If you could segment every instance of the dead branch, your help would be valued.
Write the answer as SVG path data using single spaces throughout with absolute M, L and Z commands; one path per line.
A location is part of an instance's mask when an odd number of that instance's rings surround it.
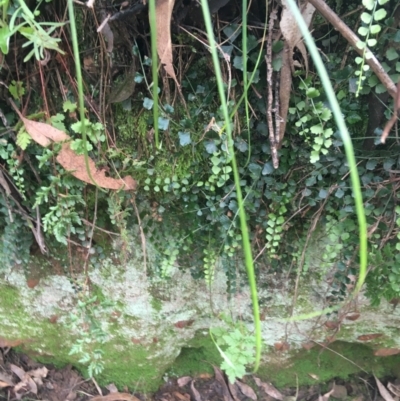
M 336 30 L 340 32 L 342 36 L 346 39 L 358 54 L 362 57 L 364 57 L 364 49 L 366 54 L 370 54 L 371 58 L 366 58 L 366 62 L 371 68 L 392 97 L 396 98 L 397 89 L 395 84 L 383 68 L 373 53 L 367 48 L 363 49 L 357 48 L 357 43 L 361 41 L 358 37 L 323 0 L 308 0 L 320 13 L 325 18 L 333 25 Z

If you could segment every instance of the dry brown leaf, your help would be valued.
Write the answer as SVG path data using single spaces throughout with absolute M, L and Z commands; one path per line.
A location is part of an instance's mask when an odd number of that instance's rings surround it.
M 374 353 L 375 356 L 384 356 L 382 357 L 396 355 L 400 353 L 400 349 L 394 348 L 383 348 L 376 350 Z
M 191 378 L 190 376 L 184 376 L 186 377 L 182 377 L 177 380 L 177 383 L 179 387 L 182 387 L 186 385 L 190 382 Z
M 237 386 L 236 384 L 232 384 L 228 379 L 228 383 L 227 384 L 231 395 L 234 401 L 240 401 L 240 398 L 238 396 Z
M 360 317 L 360 313 L 352 313 L 354 314 L 349 314 L 344 318 L 347 320 L 355 321 L 356 320 Z
M 23 380 L 25 375 L 25 371 L 19 367 L 13 364 L 10 364 L 10 370 L 17 375 L 20 380 Z
M 338 328 L 340 323 L 336 321 L 326 321 L 324 324 L 328 329 L 333 330 L 337 329 Z
M 302 40 L 302 35 L 295 18 L 289 7 L 287 0 L 282 0 L 283 10 L 281 17 L 280 26 L 282 34 L 289 46 L 291 59 L 290 64 L 292 67 L 293 63 L 293 51 L 296 46 L 301 53 L 303 57 L 306 69 L 306 75 L 308 72 L 308 59 L 306 49 L 304 44 Z M 301 7 L 302 16 L 308 28 L 311 23 L 313 15 L 315 11 L 315 7 L 311 3 L 307 3 Z
M 261 381 L 259 378 L 255 377 L 254 378 L 254 379 L 257 385 L 263 389 L 266 394 L 278 400 L 283 400 L 284 396 L 273 386 L 272 385 Z
M 194 386 L 195 380 L 192 380 L 191 385 L 191 390 L 195 399 L 195 401 L 202 401 L 201 395 L 200 394 Z
M 227 385 L 225 381 L 224 377 L 221 371 L 221 370 L 214 366 L 213 367 L 215 374 L 215 379 L 221 384 L 223 391 L 223 393 L 224 401 L 233 401 Z
M 71 138 L 62 131 L 55 128 L 48 124 L 32 121 L 23 117 L 14 104 L 14 108 L 23 122 L 26 130 L 33 140 L 42 146 L 47 148 L 52 142 L 58 142 L 69 141 Z M 89 184 L 94 184 L 91 179 L 86 169 L 85 158 L 83 155 L 77 155 L 70 147 L 69 143 L 63 143 L 62 149 L 57 157 L 57 161 L 67 170 L 71 172 L 75 177 Z M 118 190 L 122 189 L 127 190 L 135 190 L 137 183 L 130 175 L 124 178 L 116 179 L 106 176 L 104 171 L 97 170 L 94 162 L 89 157 L 88 162 L 91 175 L 97 185 L 104 188 Z
M 57 161 L 62 165 L 64 169 L 70 172 L 74 176 L 80 180 L 90 184 L 94 184 L 93 183 L 89 176 L 86 168 L 84 155 L 77 155 L 70 147 L 69 143 L 62 144 L 62 149 L 57 157 Z M 88 159 L 89 165 L 89 169 L 96 184 L 103 188 L 118 190 L 122 189 L 127 190 L 135 190 L 137 183 L 130 175 L 120 179 L 113 178 L 105 176 L 105 171 L 97 169 L 95 163 L 90 158 Z
M 379 333 L 372 333 L 374 334 L 361 335 L 358 337 L 356 338 L 360 341 L 370 341 L 370 340 L 378 338 L 383 336 L 383 334 Z
M 35 383 L 39 385 L 43 385 L 43 383 L 42 379 L 46 377 L 47 377 L 48 371 L 49 370 L 45 367 L 41 367 L 43 368 L 39 368 L 28 372 L 26 373 L 31 376 L 35 382 Z
M 20 116 L 23 122 L 26 130 L 33 140 L 42 146 L 45 147 L 49 146 L 52 142 L 59 142 L 66 141 L 70 140 L 70 137 L 62 131 L 53 127 L 50 125 L 45 123 L 33 121 L 25 118 L 21 115 Z
M 110 393 L 117 393 L 118 391 L 118 390 L 114 383 L 110 383 L 110 384 L 105 387 L 109 390 Z
M 291 63 L 291 51 L 288 44 L 286 42 L 282 55 L 282 65 L 280 75 L 279 95 L 280 107 L 280 114 L 281 120 L 279 130 L 279 146 L 281 145 L 284 137 L 286 125 L 286 120 L 288 112 L 289 107 L 289 103 L 291 95 L 292 85 L 292 74 L 290 65 Z
M 31 340 L 14 339 L 16 340 L 9 340 L 3 337 L 0 337 L 0 348 L 16 347 L 17 346 L 30 341 Z
M 185 401 L 190 401 L 190 397 L 189 394 L 185 393 L 186 394 L 182 394 L 177 391 L 175 391 L 171 394 L 174 395 L 178 400 Z
M 128 393 L 122 393 L 116 392 L 118 393 L 111 393 L 107 395 L 103 396 L 98 396 L 92 397 L 90 401 L 140 401 L 138 398 Z
M 395 385 L 389 382 L 387 386 L 388 390 L 390 390 L 396 397 L 400 397 L 400 387 L 399 385 L 395 386 Z
M 177 83 L 177 79 L 173 67 L 172 45 L 171 36 L 171 22 L 172 12 L 174 5 L 174 0 L 156 0 L 156 15 L 157 37 L 157 51 L 162 65 L 169 76 Z
M 253 400 L 257 400 L 257 396 L 253 389 L 249 386 L 248 385 L 237 380 L 236 383 L 242 393 L 247 397 Z
M 374 375 L 374 377 L 376 381 L 379 392 L 384 400 L 387 401 L 395 401 L 394 399 L 389 392 L 383 385 L 378 378 Z
M 2 388 L 15 385 L 12 377 L 6 373 L 0 372 L 0 387 Z
M 332 390 L 322 396 L 320 395 L 319 394 L 318 401 L 328 401 L 330 397 L 334 390 L 333 388 Z
M 286 351 L 290 349 L 290 344 L 286 342 L 278 342 L 274 344 L 274 348 L 278 351 Z

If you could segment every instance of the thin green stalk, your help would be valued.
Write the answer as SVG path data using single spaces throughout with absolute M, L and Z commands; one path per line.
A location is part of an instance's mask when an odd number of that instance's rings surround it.
M 153 92 L 153 110 L 154 128 L 155 140 L 156 148 L 159 149 L 159 132 L 158 121 L 159 115 L 158 102 L 159 98 L 158 93 L 158 66 L 157 43 L 157 34 L 156 13 L 156 9 L 155 0 L 149 0 L 149 16 L 151 32 L 151 46 L 152 68 L 152 76 L 153 82 L 152 86 Z
M 245 109 L 246 123 L 248 134 L 248 156 L 245 165 L 246 167 L 250 161 L 251 151 L 250 121 L 249 115 L 248 96 L 247 84 L 248 80 L 247 73 L 247 59 L 248 61 L 247 52 L 247 8 L 248 4 L 247 0 L 242 0 L 242 50 L 243 58 L 242 56 L 243 68 L 243 77 L 244 95 Z
M 78 91 L 78 100 L 80 117 L 82 133 L 82 138 L 84 149 L 84 154 L 85 166 L 89 177 L 92 182 L 98 189 L 102 190 L 92 176 L 91 171 L 89 165 L 89 160 L 87 150 L 87 140 L 85 120 L 84 97 L 83 84 L 80 59 L 78 42 L 76 25 L 74 13 L 73 0 L 68 0 L 68 8 L 70 24 L 71 31 L 71 35 L 74 57 L 75 66 L 76 72 L 76 76 Z
M 357 295 L 364 283 L 367 271 L 367 226 L 363 203 L 359 176 L 354 155 L 354 150 L 351 139 L 336 97 L 326 69 L 320 56 L 311 34 L 308 29 L 294 0 L 287 0 L 291 10 L 296 20 L 304 38 L 321 80 L 332 109 L 333 114 L 341 135 L 345 149 L 346 156 L 349 166 L 350 174 L 356 209 L 359 227 L 360 269 L 359 275 L 356 287 L 354 291 L 353 296 Z
M 214 67 L 221 104 L 225 122 L 228 139 L 228 148 L 230 153 L 238 204 L 244 254 L 248 278 L 251 291 L 255 331 L 255 336 L 256 358 L 254 371 L 257 371 L 260 362 L 261 354 L 261 327 L 257 291 L 253 261 L 245 212 L 243 198 L 240 185 L 240 179 L 233 145 L 232 130 L 227 104 L 224 91 L 223 82 L 212 25 L 209 8 L 207 0 L 201 0 L 202 9 Z

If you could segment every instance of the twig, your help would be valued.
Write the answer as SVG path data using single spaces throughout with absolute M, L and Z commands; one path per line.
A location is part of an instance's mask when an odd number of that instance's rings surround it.
M 381 64 L 372 52 L 367 48 L 360 48 L 356 45 L 361 41 L 359 38 L 323 0 L 308 0 L 320 13 L 325 18 L 333 25 L 336 30 L 340 32 L 343 37 L 347 40 L 358 54 L 362 57 L 367 56 L 365 62 L 369 65 L 383 85 L 385 86 L 391 96 L 395 99 L 397 91 L 395 84 L 390 77 L 384 70 Z

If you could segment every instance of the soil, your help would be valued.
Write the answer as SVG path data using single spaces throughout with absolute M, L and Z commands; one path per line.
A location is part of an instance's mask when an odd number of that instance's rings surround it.
M 346 381 L 341 380 L 299 388 L 293 387 L 277 390 L 269 383 L 263 383 L 254 375 L 249 375 L 231 385 L 224 375 L 218 368 L 214 367 L 215 375 L 206 374 L 193 378 L 189 376 L 167 380 L 165 384 L 154 394 L 133 394 L 131 389 L 126 388 L 118 390 L 112 383 L 104 388 L 100 388 L 94 379 L 84 379 L 71 365 L 58 370 L 54 366 L 39 364 L 23 354 L 19 354 L 9 349 L 3 349 L 0 353 L 0 399 L 15 400 L 81 401 L 91 400 L 96 401 L 146 401 L 150 400 L 159 401 L 244 401 L 253 400 L 272 401 L 276 400 L 285 401 L 328 401 L 330 397 L 334 400 L 370 401 L 398 401 L 400 394 L 400 380 L 391 378 L 380 381 L 372 377 L 353 376 Z

